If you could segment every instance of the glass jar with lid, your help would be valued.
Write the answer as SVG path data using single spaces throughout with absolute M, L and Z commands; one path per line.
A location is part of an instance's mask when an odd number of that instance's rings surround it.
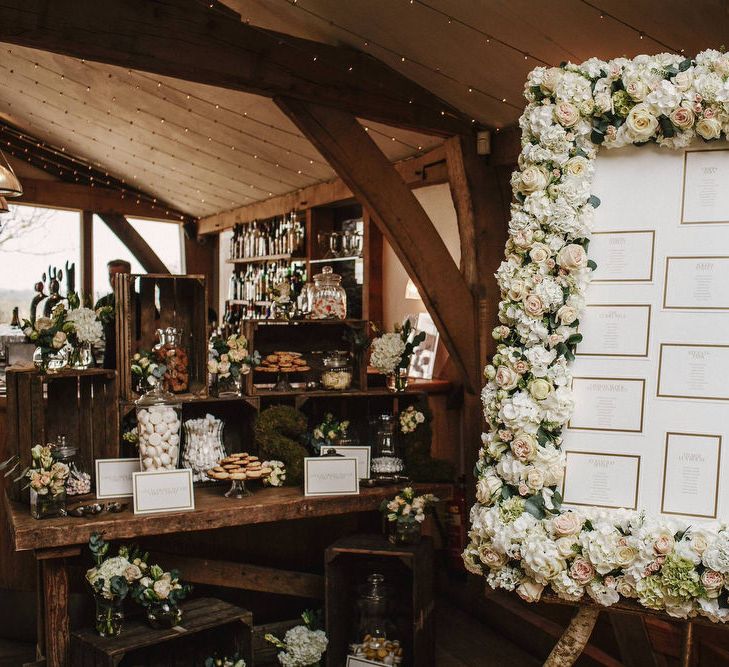
M 394 638 L 396 633 L 396 626 L 389 617 L 389 595 L 383 574 L 374 573 L 368 576 L 366 584 L 360 588 L 360 595 L 357 601 L 357 606 L 359 618 L 357 634 L 355 640 L 350 646 L 350 655 L 386 665 L 401 665 L 403 660 L 403 652 L 400 642 Z
M 352 363 L 350 353 L 346 351 L 334 351 L 326 353 L 323 359 L 323 368 L 320 379 L 321 384 L 324 389 L 341 391 L 349 389 L 352 385 L 353 373 Z
M 139 454 L 142 472 L 158 470 L 171 470 L 178 467 L 181 444 L 181 428 L 182 404 L 170 393 L 165 390 L 159 383 L 135 402 L 136 410 Z
M 158 329 L 157 334 L 159 341 L 153 349 L 158 361 L 166 367 L 163 380 L 165 389 L 174 393 L 183 393 L 189 391 L 189 358 L 183 344 L 183 330 L 175 327 L 170 327 L 163 329 Z
M 371 470 L 375 479 L 386 480 L 395 480 L 400 477 L 404 469 L 404 463 L 397 451 L 397 443 L 395 431 L 396 419 L 393 415 L 384 414 L 371 420 L 371 425 L 374 436 L 375 447 L 374 456 L 371 462 Z
M 52 454 L 54 461 L 63 463 L 69 467 L 69 475 L 66 482 L 66 494 L 69 496 L 86 494 L 91 492 L 91 475 L 82 469 L 83 467 L 78 458 L 78 448 L 66 443 L 66 435 L 59 435 L 55 444 L 52 450 Z
M 314 287 L 310 312 L 311 319 L 346 319 L 346 307 L 347 295 L 341 284 L 342 277 L 334 273 L 330 266 L 324 266 L 321 273 L 314 276 Z

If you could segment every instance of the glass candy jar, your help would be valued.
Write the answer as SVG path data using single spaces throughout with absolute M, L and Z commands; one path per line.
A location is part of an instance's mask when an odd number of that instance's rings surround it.
M 217 465 L 219 461 L 226 456 L 223 440 L 224 422 L 207 413 L 205 418 L 187 420 L 184 424 L 185 443 L 182 458 L 183 467 L 192 469 L 193 481 L 208 481 L 207 470 Z
M 328 353 L 324 356 L 323 363 L 324 368 L 321 374 L 320 381 L 323 388 L 329 390 L 347 390 L 352 386 L 353 370 L 349 353 L 345 351 L 337 351 Z
M 165 365 L 166 369 L 163 380 L 165 389 L 174 393 L 183 393 L 189 391 L 189 358 L 183 344 L 183 330 L 173 327 L 169 327 L 165 329 L 157 329 L 157 335 L 160 341 L 154 346 L 153 351 L 159 362 Z
M 135 402 L 136 410 L 139 453 L 142 472 L 158 470 L 170 470 L 178 467 L 181 439 L 181 424 L 182 404 L 177 401 L 173 395 L 165 390 L 159 384 Z
M 341 285 L 341 276 L 332 272 L 331 266 L 324 266 L 321 273 L 314 276 L 315 285 L 312 296 L 311 311 L 310 315 L 311 319 L 346 319 L 346 302 L 347 298 L 345 290 Z
M 350 644 L 350 655 L 386 665 L 397 665 L 402 664 L 403 652 L 399 641 L 395 640 L 394 636 L 396 631 L 394 623 L 389 619 L 389 598 L 383 575 L 374 572 L 367 579 L 367 583 L 361 587 L 357 605 L 359 619 L 357 635 L 354 643 Z
M 396 419 L 393 415 L 384 414 L 372 420 L 375 445 L 375 455 L 371 462 L 371 471 L 376 479 L 388 480 L 398 478 L 404 470 L 403 460 L 397 455 L 396 437 L 395 433 Z
M 83 495 L 91 492 L 91 477 L 89 473 L 84 471 L 78 459 L 78 449 L 66 443 L 66 436 L 59 435 L 55 446 L 52 451 L 54 460 L 68 466 L 69 470 L 69 475 L 66 484 L 66 496 Z

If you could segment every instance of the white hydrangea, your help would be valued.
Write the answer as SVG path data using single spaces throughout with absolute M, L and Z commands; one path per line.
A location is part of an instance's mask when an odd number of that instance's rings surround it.
M 404 351 L 406 346 L 399 333 L 386 333 L 372 341 L 372 348 L 371 363 L 380 373 L 387 374 L 394 372 L 401 362 Z

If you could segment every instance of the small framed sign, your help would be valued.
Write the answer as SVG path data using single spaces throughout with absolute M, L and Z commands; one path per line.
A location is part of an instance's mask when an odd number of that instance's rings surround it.
M 163 512 L 175 512 L 195 509 L 192 473 L 190 469 L 171 470 L 144 472 L 134 472 L 133 479 L 134 514 L 145 514 Z
M 325 456 L 331 450 L 335 450 L 336 453 L 344 457 L 354 457 L 357 459 L 358 479 L 368 479 L 370 476 L 370 467 L 371 447 L 367 446 L 331 446 L 329 447 L 321 447 L 320 452 L 320 456 Z
M 96 459 L 95 464 L 95 475 L 96 495 L 97 499 L 128 497 L 133 496 L 133 473 L 141 471 L 139 458 L 120 458 L 118 459 Z
M 375 661 L 370 660 L 362 657 L 352 656 L 351 655 L 347 657 L 346 667 L 365 667 L 373 665 L 381 667 L 383 663 Z
M 304 459 L 304 491 L 306 496 L 347 495 L 359 494 L 358 458 L 354 457 L 327 457 L 308 457 Z

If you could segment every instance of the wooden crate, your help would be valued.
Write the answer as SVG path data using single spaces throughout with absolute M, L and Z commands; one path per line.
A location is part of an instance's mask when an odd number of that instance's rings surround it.
M 307 381 L 318 381 L 322 371 L 323 353 L 340 350 L 353 351 L 351 344 L 346 337 L 349 332 L 356 331 L 365 332 L 369 325 L 367 321 L 361 320 L 293 320 L 289 321 L 260 320 L 244 322 L 242 329 L 249 342 L 249 350 L 259 352 L 263 358 L 276 351 L 301 352 L 312 370 L 307 372 L 290 374 L 289 382 L 303 390 Z M 276 384 L 277 374 L 255 370 L 245 377 L 245 390 L 248 395 L 264 395 L 272 393 L 266 386 Z M 366 364 L 358 361 L 356 355 L 352 355 L 353 375 L 352 390 L 365 390 L 367 386 Z M 332 391 L 332 396 L 336 396 L 338 392 Z
M 116 348 L 117 370 L 119 374 L 120 395 L 123 400 L 133 400 L 139 396 L 134 392 L 130 366 L 133 355 L 141 350 L 150 351 L 158 341 L 157 329 L 174 327 L 183 329 L 184 346 L 189 356 L 190 383 L 189 392 L 181 397 L 204 397 L 208 396 L 207 361 L 208 349 L 207 304 L 205 277 L 201 275 L 119 274 L 115 278 L 114 288 L 116 303 Z
M 251 635 L 253 620 L 251 612 L 226 602 L 212 598 L 199 598 L 182 605 L 183 617 L 180 625 L 170 629 L 154 629 L 141 619 L 125 621 L 120 636 L 113 638 L 101 638 L 93 629 L 89 628 L 73 632 L 71 638 L 71 664 L 75 667 L 112 667 L 142 664 L 149 667 L 201 667 L 205 658 L 216 652 L 231 654 L 238 652 L 248 665 L 252 665 L 252 646 Z
M 367 576 L 375 572 L 383 574 L 390 593 L 391 612 L 388 617 L 396 624 L 399 639 L 404 650 L 404 667 L 434 667 L 435 661 L 433 543 L 425 536 L 419 544 L 411 546 L 394 546 L 380 535 L 355 535 L 338 540 L 326 550 L 326 622 L 329 644 L 326 657 L 328 667 L 339 667 L 345 664 L 349 645 L 356 636 L 357 626 L 356 602 L 360 586 L 366 583 Z
M 92 369 L 81 371 L 69 370 L 54 374 L 42 374 L 37 369 L 21 368 L 8 368 L 7 376 L 8 454 L 18 454 L 23 467 L 30 465 L 33 445 L 55 442 L 58 435 L 66 435 L 67 444 L 77 447 L 80 465 L 93 476 L 95 458 L 112 458 L 118 456 L 120 439 L 116 374 L 114 370 Z M 15 500 L 21 497 L 21 484 L 15 484 L 9 490 Z

